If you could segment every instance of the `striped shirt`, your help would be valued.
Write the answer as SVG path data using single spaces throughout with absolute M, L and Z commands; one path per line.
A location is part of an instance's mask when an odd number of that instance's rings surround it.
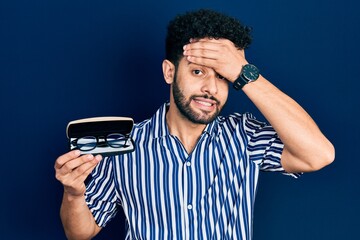
M 177 137 L 170 134 L 165 119 L 168 102 L 157 111 L 153 117 L 135 125 L 131 134 L 136 146 L 135 152 L 106 158 L 96 167 L 92 174 L 92 179 L 87 186 L 86 201 L 98 225 L 104 227 L 115 215 L 121 205 L 127 219 L 128 225 L 127 239 L 251 239 L 252 235 L 253 211 L 255 196 L 259 174 L 259 170 L 281 172 L 285 174 L 280 162 L 283 145 L 273 128 L 256 120 L 251 114 L 241 114 L 235 113 L 226 117 L 219 116 L 212 122 L 208 124 L 199 139 L 192 153 L 187 152 Z

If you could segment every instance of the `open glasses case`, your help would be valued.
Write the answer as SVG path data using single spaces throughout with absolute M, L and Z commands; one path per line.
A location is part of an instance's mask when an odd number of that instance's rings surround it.
M 124 117 L 97 117 L 93 118 L 88 118 L 76 120 L 69 122 L 66 129 L 66 133 L 69 140 L 70 150 L 79 149 L 82 154 L 100 154 L 103 156 L 108 156 L 131 152 L 135 149 L 134 143 L 130 136 L 130 133 L 133 127 L 134 122 L 132 118 Z

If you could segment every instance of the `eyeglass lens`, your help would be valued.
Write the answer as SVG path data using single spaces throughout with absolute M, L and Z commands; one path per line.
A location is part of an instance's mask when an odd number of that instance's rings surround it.
M 93 136 L 88 136 L 80 138 L 76 141 L 77 148 L 83 151 L 89 151 L 94 149 L 97 145 L 97 138 Z M 128 138 L 122 134 L 114 133 L 115 134 L 110 134 L 106 137 L 106 141 L 109 146 L 115 148 L 119 148 L 123 147 L 126 143 Z
M 111 134 L 107 136 L 106 140 L 109 146 L 113 147 L 114 148 L 118 148 L 122 147 L 126 144 L 127 138 L 127 137 L 121 134 Z
M 89 151 L 95 148 L 97 143 L 97 139 L 95 137 L 91 136 L 86 136 L 88 137 L 83 137 L 78 139 L 76 143 L 78 148 L 83 151 Z

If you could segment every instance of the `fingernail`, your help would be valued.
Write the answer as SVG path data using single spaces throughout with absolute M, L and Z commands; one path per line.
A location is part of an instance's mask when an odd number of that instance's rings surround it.
M 94 158 L 93 155 L 89 154 L 91 155 L 87 155 L 87 159 L 90 160 L 92 160 Z
M 183 48 L 183 50 L 185 50 L 187 45 L 184 45 Z
M 101 155 L 97 155 L 96 157 L 95 155 L 95 159 L 98 161 L 102 160 L 102 156 Z
M 75 156 L 79 156 L 81 154 L 80 150 L 75 150 L 74 152 Z

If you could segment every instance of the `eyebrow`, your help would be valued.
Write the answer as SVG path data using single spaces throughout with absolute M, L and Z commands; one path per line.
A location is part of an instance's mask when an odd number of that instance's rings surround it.
M 209 67 L 202 65 L 196 64 L 187 60 L 186 59 L 187 63 L 188 66 L 192 64 L 193 65 L 201 67 L 209 68 Z M 210 69 L 212 69 L 211 67 Z
M 212 68 L 206 66 L 193 63 L 187 60 L 186 59 L 188 67 L 191 63 L 192 64 L 198 66 L 207 68 L 211 69 L 219 76 L 220 76 L 225 79 L 227 80 L 229 80 L 217 72 Z

